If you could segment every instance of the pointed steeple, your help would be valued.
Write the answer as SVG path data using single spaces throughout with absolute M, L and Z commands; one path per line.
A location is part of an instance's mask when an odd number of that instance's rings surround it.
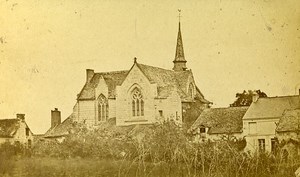
M 173 70 L 178 71 L 183 71 L 187 69 L 186 64 L 187 61 L 185 60 L 184 53 L 182 38 L 181 32 L 180 17 L 181 17 L 180 14 L 180 10 L 179 13 L 179 27 L 177 39 L 176 49 L 175 58 L 173 62 L 174 64 Z

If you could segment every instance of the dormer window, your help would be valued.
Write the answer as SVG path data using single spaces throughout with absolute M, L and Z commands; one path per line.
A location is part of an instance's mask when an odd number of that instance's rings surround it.
M 200 133 L 206 133 L 206 131 L 205 127 L 200 127 Z
M 206 133 L 206 131 L 205 127 L 201 126 L 199 129 L 200 133 Z
M 140 116 L 144 116 L 144 102 L 143 97 L 141 93 L 140 89 L 136 88 L 132 91 L 132 115 L 133 117 Z

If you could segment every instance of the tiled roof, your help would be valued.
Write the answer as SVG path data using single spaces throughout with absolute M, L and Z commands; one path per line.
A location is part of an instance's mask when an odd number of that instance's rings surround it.
M 283 115 L 280 119 L 278 125 L 276 129 L 277 132 L 287 132 L 300 131 L 300 109 L 295 109 L 293 110 L 289 110 L 285 111 Z
M 227 108 L 209 108 L 204 110 L 200 115 L 193 125 L 191 127 L 189 131 L 193 132 L 198 128 L 202 126 L 203 127 L 209 128 L 208 132 L 206 133 L 211 134 L 215 134 L 234 133 L 238 133 L 242 132 L 243 124 L 242 119 L 248 108 L 249 107 L 229 107 Z
M 250 106 L 243 119 L 251 119 L 272 118 L 280 118 L 284 112 L 286 110 L 299 108 L 300 104 L 299 95 L 294 95 L 296 96 L 291 96 L 271 97 L 260 98 L 255 102 L 253 102 Z
M 149 80 L 151 82 L 157 84 L 158 90 L 158 98 L 167 98 L 175 88 L 183 101 L 191 101 L 187 94 L 188 90 L 188 85 L 189 77 L 192 77 L 192 73 L 190 70 L 184 71 L 176 71 L 164 69 L 147 65 L 137 63 L 137 65 Z M 85 99 L 95 99 L 94 89 L 97 85 L 101 76 L 103 77 L 106 82 L 108 86 L 109 94 L 109 98 L 115 98 L 116 95 L 115 90 L 117 85 L 121 85 L 125 79 L 129 71 L 115 71 L 117 72 L 95 73 L 93 77 L 89 83 L 86 83 L 84 87 L 78 96 L 78 100 Z M 197 92 L 198 96 L 203 103 L 209 103 L 209 101 L 205 100 L 198 88 Z
M 45 134 L 44 137 L 47 138 L 61 137 L 69 134 L 73 127 L 73 122 L 72 115 L 71 115 L 60 124 L 58 124 L 58 125 L 54 127 L 49 129 Z
M 21 120 L 17 119 L 0 119 L 0 137 L 13 137 L 15 133 L 16 133 L 20 126 L 20 122 L 19 121 Z
M 173 89 L 176 89 L 182 99 L 188 99 L 187 93 L 187 89 L 184 87 L 187 87 L 188 77 L 192 74 L 190 70 L 186 71 L 176 72 L 172 70 L 169 70 L 151 66 L 146 65 L 142 64 L 138 64 L 138 66 L 146 76 L 149 80 L 149 81 L 157 84 L 158 90 L 158 98 L 167 98 L 171 93 Z

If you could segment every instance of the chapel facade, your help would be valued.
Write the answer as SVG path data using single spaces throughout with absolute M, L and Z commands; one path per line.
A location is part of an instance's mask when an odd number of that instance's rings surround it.
M 139 63 L 135 57 L 132 67 L 128 70 L 122 71 L 102 72 L 96 73 L 91 69 L 86 69 L 86 82 L 79 94 L 77 96 L 77 101 L 74 107 L 72 116 L 74 121 L 86 123 L 93 126 L 115 118 L 117 126 L 123 126 L 137 124 L 151 124 L 157 122 L 172 120 L 179 124 L 185 123 L 190 124 L 194 122 L 203 110 L 208 107 L 212 103 L 206 100 L 195 83 L 192 71 L 187 69 L 182 39 L 180 23 L 179 21 L 179 27 L 176 46 L 175 59 L 173 60 L 174 66 L 172 70 L 151 66 Z

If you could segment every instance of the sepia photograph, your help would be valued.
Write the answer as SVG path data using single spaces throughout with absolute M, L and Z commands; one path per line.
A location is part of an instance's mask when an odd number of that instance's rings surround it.
M 0 177 L 300 177 L 300 0 L 167 0 L 163 1 L 153 0 L 50 0 L 0 0 Z

